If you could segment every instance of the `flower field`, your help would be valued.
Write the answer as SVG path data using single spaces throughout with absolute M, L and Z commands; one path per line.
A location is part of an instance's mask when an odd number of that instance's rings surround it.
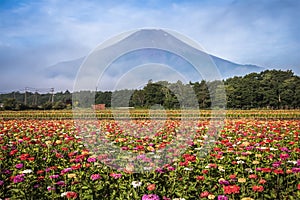
M 300 118 L 291 119 L 300 112 L 273 112 L 271 119 L 266 119 L 263 112 L 261 117 L 256 118 L 250 113 L 242 118 L 236 115 L 245 115 L 243 111 L 231 111 L 232 116 L 227 115 L 224 125 L 218 134 L 218 138 L 209 141 L 212 145 L 207 154 L 203 154 L 203 146 L 208 144 L 209 118 L 197 121 L 197 125 L 189 128 L 193 135 L 193 140 L 188 143 L 182 154 L 170 151 L 174 158 L 173 162 L 167 163 L 160 167 L 141 173 L 134 173 L 134 167 L 129 165 L 118 170 L 110 165 L 110 151 L 98 153 L 94 149 L 88 148 L 86 142 L 91 142 L 98 137 L 112 143 L 122 151 L 137 154 L 136 160 L 152 163 L 145 156 L 168 147 L 174 141 L 176 129 L 181 123 L 180 119 L 170 119 L 165 122 L 165 127 L 153 132 L 152 137 L 141 134 L 136 138 L 131 134 L 123 130 L 116 121 L 109 119 L 98 120 L 83 127 L 79 128 L 73 119 L 67 117 L 59 119 L 52 116 L 43 118 L 23 117 L 26 113 L 18 112 L 2 112 L 0 124 L 0 199 L 140 199 L 144 200 L 203 199 L 225 200 L 230 199 L 300 199 Z M 138 125 L 148 126 L 150 119 L 135 120 Z M 94 133 L 95 128 L 100 131 Z M 82 135 L 83 128 L 86 134 Z M 57 115 L 63 115 L 62 111 Z M 69 116 L 69 112 L 64 115 Z

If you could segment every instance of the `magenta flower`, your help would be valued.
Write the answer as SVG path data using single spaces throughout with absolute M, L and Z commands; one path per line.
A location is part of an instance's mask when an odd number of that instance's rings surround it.
M 287 154 L 284 153 L 282 154 L 280 154 L 280 159 L 285 160 L 289 158 L 290 157 L 289 154 L 285 153 Z
M 123 177 L 122 176 L 122 174 L 111 173 L 110 176 L 116 179 Z
M 299 173 L 300 172 L 300 168 L 294 168 L 296 167 L 292 168 L 292 172 L 295 173 Z
M 0 185 L 1 187 L 4 183 L 4 181 L 0 180 Z
M 100 179 L 102 177 L 98 174 L 93 174 L 92 173 L 91 178 L 93 181 L 96 180 Z
M 277 161 L 272 164 L 272 165 L 274 168 L 278 168 L 281 164 L 281 161 Z
M 10 170 L 6 169 L 1 171 L 3 172 L 1 173 L 7 174 L 11 174 L 13 172 Z
M 150 194 L 148 195 L 146 194 L 142 196 L 142 200 L 160 200 L 159 196 L 155 194 Z
M 223 185 L 229 185 L 229 182 L 226 180 L 220 180 L 219 183 Z
M 55 187 L 48 186 L 47 189 L 49 192 L 56 189 L 55 188 Z
M 281 147 L 280 150 L 284 152 L 292 152 L 286 147 Z
M 174 167 L 170 166 L 168 168 L 169 171 L 174 171 L 176 169 Z
M 65 186 L 66 184 L 65 185 L 64 181 L 59 181 L 55 183 L 60 186 Z
M 163 169 L 158 167 L 155 171 L 159 173 L 164 173 L 164 170 Z
M 23 167 L 23 163 L 18 163 L 20 164 L 16 164 L 15 166 L 17 169 L 21 169 Z
M 13 182 L 16 183 L 23 182 L 24 180 L 24 178 L 22 178 L 26 175 L 22 174 L 19 174 L 21 175 L 17 175 L 13 178 Z
M 90 157 L 86 160 L 90 163 L 93 162 L 96 162 L 96 158 L 94 157 Z
M 129 147 L 123 146 L 125 147 L 121 147 L 122 150 L 129 150 Z
M 73 170 L 71 169 L 73 168 L 66 168 L 61 171 L 61 175 L 63 175 L 68 172 Z
M 228 197 L 224 195 L 219 195 L 218 198 L 218 200 L 228 200 Z
M 49 178 L 51 179 L 55 179 L 59 177 L 59 175 L 50 175 Z

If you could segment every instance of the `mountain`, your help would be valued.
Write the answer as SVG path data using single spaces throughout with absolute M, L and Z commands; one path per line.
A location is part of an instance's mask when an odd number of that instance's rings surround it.
M 133 51 L 128 51 L 125 56 L 121 56 L 112 63 L 106 72 L 110 76 L 108 80 L 117 79 L 127 72 L 132 67 L 144 65 L 148 63 L 158 63 L 173 67 L 181 73 L 185 73 L 186 77 L 190 77 L 191 81 L 200 81 L 198 77 L 195 76 L 195 69 L 192 64 L 186 61 L 195 60 L 200 61 L 203 66 L 208 63 L 208 55 L 202 51 L 197 45 L 188 39 L 176 33 L 158 29 L 143 29 L 138 31 L 130 32 L 112 40 L 106 42 L 96 49 L 94 52 L 105 58 L 114 56 L 115 54 L 120 55 L 128 48 L 137 49 Z M 242 76 L 252 72 L 260 72 L 264 70 L 264 68 L 259 66 L 247 64 L 238 64 L 218 57 L 213 55 L 209 55 L 211 59 L 219 71 L 222 79 L 224 79 L 235 76 Z M 60 62 L 52 66 L 47 67 L 44 71 L 44 73 L 48 78 L 63 77 L 74 80 L 79 69 L 79 68 L 86 57 L 82 57 L 77 59 L 68 61 Z M 210 62 L 207 67 L 203 69 L 205 77 L 209 76 L 210 70 L 214 65 Z M 99 59 L 100 65 L 106 62 Z M 184 52 L 181 54 L 178 56 L 177 52 Z M 143 50 L 140 46 L 146 47 Z M 165 51 L 166 48 L 172 51 Z M 95 68 L 95 72 L 100 70 Z M 99 58 L 96 55 L 95 58 Z
M 47 67 L 43 72 L 47 78 L 54 78 L 60 76 L 71 79 L 74 79 L 76 76 L 76 74 L 85 57 L 80 57 L 82 58 L 79 58 L 72 60 L 60 62 L 54 65 Z

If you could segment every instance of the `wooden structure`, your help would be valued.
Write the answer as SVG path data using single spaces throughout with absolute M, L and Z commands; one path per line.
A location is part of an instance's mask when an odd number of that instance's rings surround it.
M 105 110 L 105 104 L 94 104 L 96 105 L 92 105 L 92 109 L 97 110 Z

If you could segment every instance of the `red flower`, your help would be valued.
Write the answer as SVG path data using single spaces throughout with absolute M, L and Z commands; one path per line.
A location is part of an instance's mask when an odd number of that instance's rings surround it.
M 227 186 L 223 186 L 224 192 L 226 194 L 232 194 L 232 193 L 236 194 L 240 192 L 240 187 L 236 185 L 231 185 Z
M 71 191 L 66 193 L 66 197 L 69 199 L 76 199 L 78 195 L 76 192 L 73 192 Z
M 228 177 L 231 179 L 235 179 L 236 177 L 236 175 L 234 174 L 232 174 Z
M 209 164 L 209 167 L 212 168 L 217 168 L 217 164 Z
M 30 157 L 29 156 L 28 161 L 34 161 L 35 159 L 35 157 Z
M 38 179 L 38 181 L 40 181 L 44 180 L 45 177 L 43 176 L 39 176 Z
M 155 190 L 156 186 L 155 184 L 149 184 L 147 187 L 148 190 L 151 191 Z
M 281 169 L 275 169 L 272 171 L 276 174 L 283 174 L 285 172 Z
M 3 150 L 7 150 L 9 148 L 6 146 L 1 146 L 2 151 Z
M 273 170 L 270 168 L 262 168 L 261 170 L 264 172 L 269 173 Z
M 256 179 L 257 177 L 257 175 L 255 174 L 250 174 L 249 177 L 251 179 Z
M 262 186 L 253 186 L 252 189 L 254 192 L 260 192 L 264 191 L 264 187 Z
M 67 151 L 69 149 L 66 147 L 62 147 L 62 149 L 61 147 L 62 151 Z
M 183 162 L 180 162 L 179 165 L 182 166 L 187 166 L 189 162 L 187 161 Z
M 265 184 L 266 182 L 266 180 L 264 179 L 260 179 L 259 182 L 259 184 Z
M 59 153 L 56 153 L 56 158 L 63 158 L 63 155 Z
M 25 160 L 31 156 L 28 154 L 22 154 L 19 156 L 20 160 Z
M 184 154 L 183 156 L 186 162 L 187 161 L 192 162 L 196 161 L 196 157 L 193 155 L 188 154 Z
M 37 174 L 41 174 L 44 173 L 44 170 L 39 170 L 38 169 Z
M 297 186 L 297 189 L 300 190 L 300 182 Z
M 209 192 L 207 191 L 205 191 L 201 193 L 200 196 L 202 198 L 206 198 L 209 194 Z
M 203 176 L 198 176 L 197 175 L 196 180 L 200 180 L 201 181 L 205 180 L 205 177 Z
M 17 153 L 19 151 L 16 149 L 14 150 L 13 150 L 8 154 L 11 156 Z
M 79 164 L 71 166 L 72 170 L 75 170 L 81 168 L 81 164 Z
M 237 161 L 232 161 L 233 166 L 234 165 L 237 164 Z
M 205 169 L 203 170 L 202 171 L 203 174 L 206 174 L 210 171 Z

